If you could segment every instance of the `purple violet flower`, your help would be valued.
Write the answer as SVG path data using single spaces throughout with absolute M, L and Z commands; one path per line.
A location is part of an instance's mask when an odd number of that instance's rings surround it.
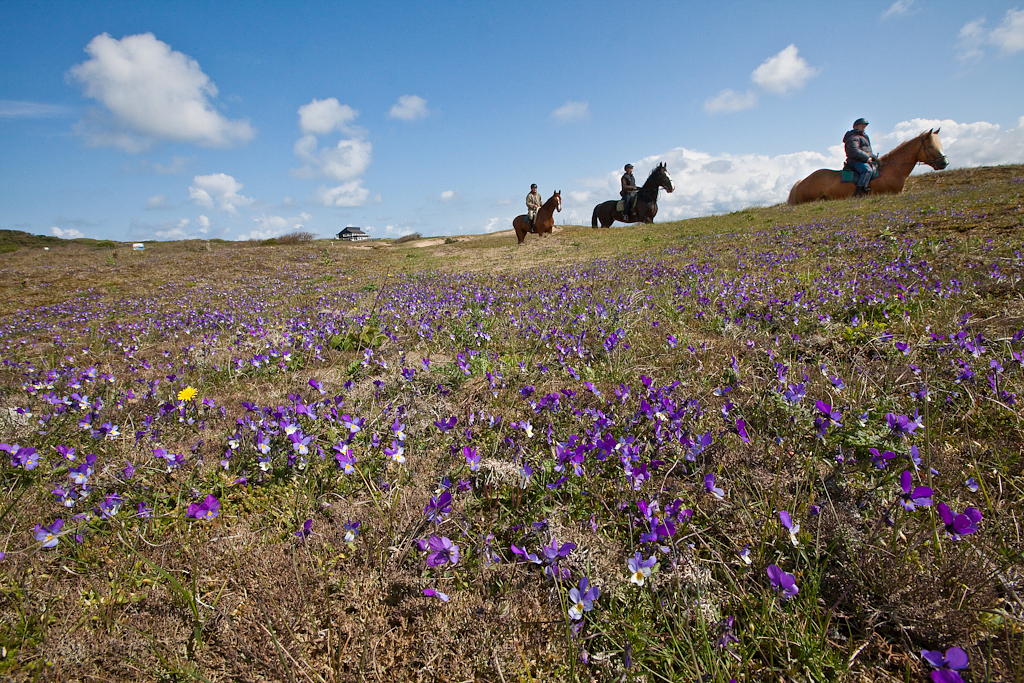
M 967 668 L 969 663 L 969 658 L 966 652 L 961 648 L 954 646 L 943 652 L 937 651 L 921 650 L 921 656 L 930 665 L 936 669 L 930 673 L 931 680 L 936 683 L 963 683 L 963 679 L 957 671 Z
M 210 493 L 201 502 L 190 504 L 187 509 L 186 516 L 198 520 L 209 521 L 218 516 L 221 505 L 218 499 Z
M 47 549 L 55 547 L 58 543 L 64 523 L 63 519 L 59 518 L 54 520 L 51 524 L 46 526 L 36 525 L 34 528 L 34 536 L 36 540 L 41 542 L 41 547 Z
M 936 509 L 945 526 L 947 532 L 953 540 L 958 540 L 962 537 L 978 531 L 978 525 L 982 519 L 982 513 L 975 507 L 967 507 L 963 513 L 956 514 L 944 503 L 938 503 Z
M 903 493 L 901 496 L 901 503 L 905 510 L 909 511 L 913 511 L 918 507 L 926 507 L 931 506 L 933 493 L 930 487 L 922 486 L 912 487 L 912 475 L 910 471 L 904 470 L 900 476 L 900 483 Z
M 641 587 L 653 571 L 657 563 L 656 556 L 652 554 L 649 558 L 644 559 L 638 550 L 633 556 L 627 559 L 627 564 L 630 574 L 629 581 Z
M 570 606 L 568 612 L 569 617 L 574 621 L 581 620 L 585 612 L 590 612 L 593 608 L 593 603 L 599 598 L 600 590 L 595 586 L 590 586 L 589 581 L 586 577 L 582 577 L 579 582 L 578 586 L 570 589 L 569 594 Z
M 776 565 L 772 564 L 767 567 L 766 572 L 770 580 L 772 588 L 778 591 L 782 592 L 784 599 L 789 599 L 798 594 L 799 590 L 796 584 L 794 575 L 786 572 Z
M 422 594 L 427 597 L 432 597 L 436 598 L 442 602 L 448 602 L 450 598 L 447 594 L 432 588 L 423 589 Z
M 704 487 L 707 492 L 712 494 L 717 500 L 724 500 L 724 490 L 715 486 L 716 479 L 714 473 L 707 473 L 704 478 Z
M 449 564 L 453 565 L 457 564 L 460 556 L 460 548 L 447 537 L 441 537 L 433 535 L 424 541 L 422 540 L 417 542 L 421 550 L 427 551 L 426 563 L 428 567 L 437 567 L 445 564 Z

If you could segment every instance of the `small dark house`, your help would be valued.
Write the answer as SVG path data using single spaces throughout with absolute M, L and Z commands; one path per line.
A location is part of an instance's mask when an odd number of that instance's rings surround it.
M 348 226 L 337 234 L 337 239 L 352 241 L 357 241 L 369 239 L 369 235 L 364 232 L 361 227 L 352 226 Z

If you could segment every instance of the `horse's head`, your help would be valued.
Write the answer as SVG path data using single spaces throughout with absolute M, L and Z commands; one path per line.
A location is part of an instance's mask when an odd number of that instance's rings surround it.
M 556 200 L 556 209 L 559 213 L 562 209 L 562 201 L 560 189 L 554 193 L 552 198 Z
M 658 185 L 669 193 L 673 193 L 674 189 L 671 179 L 667 170 L 667 162 L 662 162 L 652 172 L 652 174 L 657 180 Z
M 944 154 L 938 134 L 940 129 L 936 128 L 922 134 L 922 142 L 918 156 L 917 161 L 927 164 L 936 170 L 942 170 L 948 166 L 948 159 Z

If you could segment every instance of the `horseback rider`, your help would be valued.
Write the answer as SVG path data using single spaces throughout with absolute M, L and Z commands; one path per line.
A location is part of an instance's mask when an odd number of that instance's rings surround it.
M 627 222 L 634 209 L 636 202 L 637 194 L 640 188 L 636 184 L 635 179 L 632 172 L 634 168 L 632 164 L 627 163 L 624 167 L 624 173 L 621 178 L 621 182 L 620 196 L 624 199 L 623 218 Z
M 542 198 L 537 189 L 537 183 L 531 184 L 530 191 L 526 197 L 527 215 L 530 225 L 530 232 L 535 232 L 535 228 L 534 224 L 537 213 L 543 204 Z
M 869 123 L 865 118 L 858 118 L 853 124 L 853 129 L 845 134 L 843 140 L 847 158 L 846 165 L 858 174 L 854 196 L 861 196 L 871 193 L 869 184 L 874 175 L 879 158 L 873 152 L 870 140 L 865 130 Z

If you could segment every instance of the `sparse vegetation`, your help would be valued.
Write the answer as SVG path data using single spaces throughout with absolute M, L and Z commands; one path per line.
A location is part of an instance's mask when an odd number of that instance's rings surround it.
M 939 172 L 914 178 L 904 196 L 750 210 L 688 221 L 604 230 L 572 227 L 516 248 L 512 235 L 486 235 L 419 249 L 292 249 L 223 243 L 211 252 L 165 242 L 136 255 L 73 245 L 47 252 L 25 248 L 0 256 L 0 519 L 3 523 L 0 569 L 0 674 L 9 679 L 406 680 L 919 680 L 968 656 L 967 681 L 1011 680 L 1024 669 L 1024 459 L 1024 299 L 1024 166 Z

